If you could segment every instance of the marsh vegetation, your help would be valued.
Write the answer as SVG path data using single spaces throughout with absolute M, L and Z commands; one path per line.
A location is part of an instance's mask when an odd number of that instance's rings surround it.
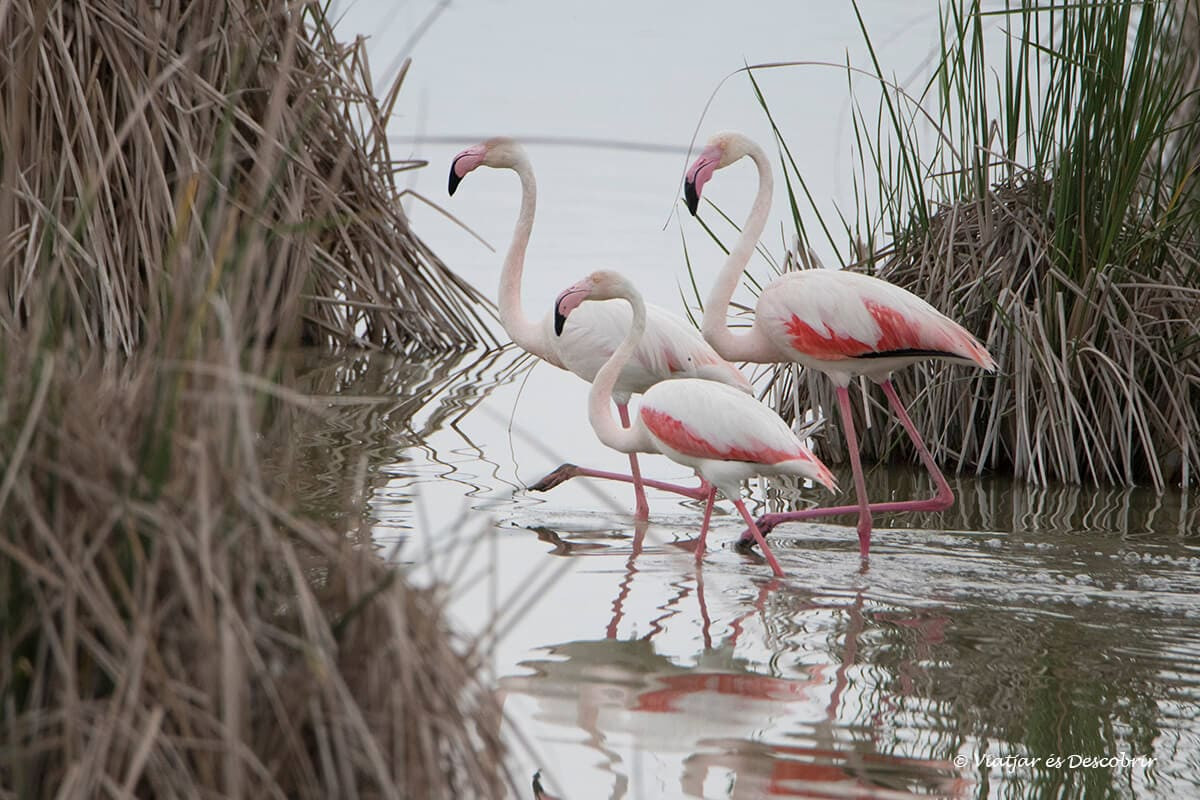
M 328 413 L 320 389 L 300 391 L 282 354 L 298 344 L 440 354 L 490 340 L 480 295 L 452 274 L 411 231 L 398 202 L 394 173 L 418 165 L 392 160 L 384 129 L 403 79 L 377 94 L 360 44 L 343 45 L 318 4 L 221 2 L 144 5 L 135 22 L 126 4 L 15 2 L 0 9 L 0 308 L 2 397 L 0 411 L 0 796 L 454 797 L 499 794 L 503 779 L 498 709 L 464 643 L 446 627 L 437 588 L 414 589 L 360 535 L 361 459 L 349 457 L 342 494 L 314 515 L 300 502 L 308 464 L 291 437 L 304 421 Z
M 835 253 L 843 266 L 876 274 L 915 292 L 981 337 L 1001 364 L 997 375 L 940 369 L 906 371 L 895 378 L 920 430 L 930 432 L 935 457 L 962 470 L 1005 472 L 1036 483 L 1194 485 L 1200 470 L 1200 213 L 1197 167 L 1200 162 L 1200 7 L 1195 3 L 1104 3 L 1037 8 L 1022 4 L 991 11 L 973 0 L 953 0 L 942 5 L 939 46 L 925 79 L 901 86 L 872 48 L 867 81 L 850 71 L 850 86 L 860 85 L 850 120 L 859 163 L 853 182 L 857 205 L 834 219 L 821 216 L 785 128 L 774 128 L 788 191 L 795 242 L 780 270 L 816 267 L 815 248 Z M 858 408 L 867 460 L 914 459 L 900 427 L 885 425 L 886 409 L 876 397 Z M 820 377 L 803 379 L 798 392 L 826 417 L 836 417 L 833 390 Z M 768 116 L 780 100 L 761 91 L 754 76 L 768 69 L 813 69 L 812 64 L 750 67 L 751 81 Z M 781 368 L 780 412 L 792 412 L 794 370 Z M 821 441 L 821 455 L 840 462 L 845 445 L 834 435 Z M 869 20 L 858 14 L 859 24 L 870 48 Z

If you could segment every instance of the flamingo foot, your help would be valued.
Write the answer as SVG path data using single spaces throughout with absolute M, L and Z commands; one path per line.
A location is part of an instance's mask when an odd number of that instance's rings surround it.
M 784 573 L 778 561 L 771 550 L 765 539 L 759 531 L 754 520 L 750 515 L 743 502 L 735 499 L 734 504 L 749 527 L 763 555 L 771 567 L 773 574 L 777 577 L 783 577 Z
M 528 487 L 530 491 L 543 492 L 548 491 L 569 480 L 579 475 L 580 468 L 573 464 L 565 463 L 555 469 L 538 481 Z
M 857 529 L 860 547 L 860 555 L 864 560 L 868 558 L 869 554 L 872 526 L 872 520 L 869 513 L 863 515 L 860 519 Z

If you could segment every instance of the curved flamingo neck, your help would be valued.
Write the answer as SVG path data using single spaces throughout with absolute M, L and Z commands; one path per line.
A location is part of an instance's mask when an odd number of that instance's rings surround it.
M 769 344 L 753 331 L 735 334 L 727 325 L 728 309 L 734 292 L 763 232 L 770 209 L 773 193 L 773 177 L 766 153 L 755 143 L 747 139 L 743 141 L 747 152 L 758 170 L 759 184 L 756 196 L 739 238 L 729 252 L 722 269 L 712 287 L 704 311 L 701 328 L 704 337 L 723 358 L 732 361 L 745 361 L 759 363 L 776 361 Z
M 545 340 L 545 329 L 525 316 L 521 302 L 521 286 L 526 250 L 531 234 L 536 206 L 536 183 L 530 163 L 524 156 L 519 156 L 510 167 L 519 176 L 522 190 L 521 204 L 512 239 L 502 267 L 498 293 L 499 316 L 503 328 L 515 343 L 528 352 L 548 361 L 549 349 Z
M 630 330 L 621 343 L 597 373 L 590 389 L 588 407 L 589 422 L 600 441 L 607 446 L 623 453 L 655 452 L 637 421 L 629 428 L 625 428 L 614 419 L 612 411 L 613 391 L 618 377 L 640 342 L 646 328 L 646 307 L 639 292 L 627 283 L 616 296 L 629 302 L 632 307 L 632 318 Z

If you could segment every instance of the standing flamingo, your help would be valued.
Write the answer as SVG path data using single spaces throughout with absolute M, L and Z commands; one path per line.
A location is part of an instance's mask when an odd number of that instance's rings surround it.
M 857 511 L 860 554 L 868 556 L 873 512 L 944 510 L 953 504 L 954 496 L 897 395 L 890 377 L 893 370 L 932 358 L 994 370 L 996 363 L 984 347 L 966 330 L 911 293 L 885 281 L 850 271 L 815 269 L 786 273 L 761 290 L 751 330 L 736 334 L 726 326 L 727 311 L 733 293 L 764 228 L 773 192 L 773 178 L 767 156 L 757 144 L 738 132 L 724 132 L 713 137 L 685 175 L 685 197 L 690 213 L 696 214 L 701 191 L 714 172 L 749 155 L 758 169 L 760 187 L 736 245 L 731 249 L 705 306 L 702 325 L 703 336 L 722 356 L 733 361 L 764 363 L 792 361 L 827 374 L 835 383 L 855 484 L 857 506 L 828 507 L 766 515 L 758 521 L 765 532 L 781 522 Z M 916 447 L 938 490 L 931 499 L 868 505 L 847 387 L 853 376 L 863 375 L 880 384 L 892 409 Z M 752 544 L 749 534 L 743 534 L 742 544 Z
M 589 303 L 572 317 L 572 325 L 560 335 L 552 334 L 550 315 L 539 323 L 525 317 L 520 298 L 525 253 L 532 229 L 536 202 L 536 185 L 531 165 L 519 142 L 499 136 L 466 149 L 453 158 L 447 188 L 452 196 L 463 178 L 479 166 L 513 169 L 520 178 L 522 190 L 521 207 L 501 273 L 498 298 L 501 324 L 513 341 L 529 353 L 590 382 L 621 341 L 631 322 L 627 303 Z M 618 377 L 613 394 L 623 425 L 629 425 L 628 404 L 631 394 L 640 394 L 655 383 L 670 378 L 691 377 L 722 382 L 748 393 L 752 387 L 739 370 L 719 356 L 688 323 L 661 308 L 649 306 L 646 337 Z M 572 477 L 587 476 L 634 483 L 636 503 L 635 517 L 642 520 L 649 517 L 644 485 L 701 500 L 708 495 L 709 486 L 693 488 L 642 478 L 636 454 L 630 453 L 631 476 L 583 468 L 566 463 L 529 488 L 545 491 Z
M 561 333 L 566 322 L 588 300 L 625 299 L 632 309 L 632 322 L 627 334 L 593 379 L 588 405 L 589 421 L 602 443 L 623 453 L 658 453 L 695 470 L 707 484 L 711 484 L 696 550 L 697 561 L 702 557 L 717 490 L 731 500 L 742 516 L 776 576 L 783 576 L 782 570 L 740 497 L 740 482 L 753 475 L 789 474 L 815 480 L 832 490 L 836 487 L 831 472 L 808 450 L 779 415 L 749 395 L 727 385 L 699 379 L 682 379 L 659 382 L 644 392 L 634 424 L 621 428 L 614 422 L 610 408 L 614 389 L 628 361 L 641 344 L 647 325 L 647 309 L 639 293 L 623 276 L 611 271 L 597 271 L 560 294 L 555 304 L 555 330 Z

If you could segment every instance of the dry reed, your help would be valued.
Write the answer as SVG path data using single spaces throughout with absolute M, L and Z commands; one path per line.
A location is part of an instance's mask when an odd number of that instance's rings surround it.
M 366 344 L 397 349 L 446 350 L 491 338 L 479 316 L 480 295 L 446 268 L 412 232 L 399 204 L 394 174 L 417 164 L 392 160 L 385 131 L 405 70 L 380 99 L 373 91 L 364 46 L 339 44 L 319 4 L 228 0 L 152 3 L 48 3 L 20 0 L 0 7 L 0 150 L 3 154 L 0 235 L 0 329 L 13 333 L 44 305 L 51 305 L 58 336 L 82 346 L 129 354 L 172 324 L 203 325 L 211 320 L 207 304 L 218 294 L 229 303 L 235 329 L 247 337 L 272 337 L 286 344 Z
M 945 0 L 940 53 L 923 92 L 900 90 L 873 61 L 881 98 L 873 120 L 857 105 L 852 120 L 860 165 L 854 179 L 860 215 L 842 220 L 847 239 L 841 266 L 873 272 L 920 295 L 984 340 L 1000 365 L 996 376 L 960 368 L 922 367 L 897 373 L 896 382 L 938 460 L 961 469 L 1004 471 L 1030 481 L 1192 486 L 1200 477 L 1200 221 L 1200 121 L 1195 112 L 1200 99 L 1200 3 L 1190 0 L 1174 4 L 1103 3 L 1043 8 L 1023 4 L 989 12 L 976 0 Z M 875 393 L 854 412 L 867 458 L 915 460 L 914 450 Z M 783 269 L 814 266 L 799 207 L 809 195 L 793 153 L 778 134 L 798 242 Z M 834 391 L 820 378 L 806 380 L 812 407 L 836 417 Z M 784 393 L 781 413 L 792 413 L 795 372 L 783 369 L 774 376 Z M 987 25 L 997 17 L 1006 32 L 999 60 L 990 48 Z M 833 462 L 846 457 L 840 437 L 825 436 L 820 453 Z M 821 220 L 818 229 L 833 243 L 832 227 Z
M 7 406 L 0 435 L 12 444 L 0 493 L 3 625 L 0 629 L 0 784 L 14 796 L 430 797 L 497 796 L 503 791 L 498 706 L 443 620 L 438 592 L 411 588 L 368 544 L 358 545 L 341 529 L 297 515 L 290 487 L 302 482 L 312 465 L 291 444 L 297 416 L 319 413 L 318 406 L 253 387 L 227 354 L 168 369 L 150 362 L 129 371 L 74 370 L 58 357 L 11 358 L 6 365 Z M 356 519 L 354 498 L 348 498 L 344 526 Z
M 364 491 L 352 480 L 333 508 L 304 506 L 312 460 L 293 441 L 297 418 L 324 413 L 325 403 L 295 386 L 281 347 L 301 343 L 338 347 L 360 343 L 411 352 L 458 349 L 485 336 L 474 292 L 453 277 L 410 231 L 397 200 L 384 128 L 400 83 L 376 99 L 361 46 L 338 45 L 319 5 L 276 2 L 52 3 L 0 3 L 0 381 L 0 797 L 493 797 L 506 791 L 498 704 L 481 680 L 472 642 L 460 642 L 444 622 L 440 589 L 415 589 L 360 536 Z

